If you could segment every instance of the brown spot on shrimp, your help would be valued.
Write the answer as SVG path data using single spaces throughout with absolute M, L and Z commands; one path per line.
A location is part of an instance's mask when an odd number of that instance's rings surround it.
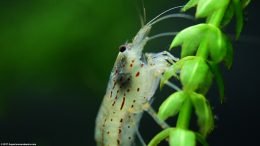
M 125 97 L 123 97 L 123 100 L 121 104 L 120 110 L 122 110 L 124 106 L 125 102 Z
M 116 101 L 114 101 L 112 105 L 113 106 L 114 106 Z
M 138 71 L 135 76 L 138 77 L 140 74 L 140 72 Z

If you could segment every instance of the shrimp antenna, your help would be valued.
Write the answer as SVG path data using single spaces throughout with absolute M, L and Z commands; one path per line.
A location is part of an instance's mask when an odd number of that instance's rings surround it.
M 145 23 L 144 20 L 143 16 L 140 14 L 139 13 L 139 18 L 141 23 L 141 27 L 143 27 Z
M 144 0 L 142 0 L 143 12 L 143 19 L 144 25 L 146 22 L 146 11 L 145 7 Z
M 148 41 L 158 38 L 168 36 L 173 36 L 177 35 L 178 32 L 166 32 L 158 34 L 157 34 L 153 36 L 149 37 Z
M 170 14 L 162 17 L 156 20 L 149 24 L 151 25 L 155 24 L 163 20 L 170 18 L 184 18 L 192 20 L 196 20 L 195 19 L 193 16 L 186 14 L 180 13 L 176 13 L 178 14 Z
M 173 10 L 184 7 L 183 4 L 182 6 L 178 6 L 170 8 L 171 9 L 166 10 L 155 17 L 146 24 L 149 24 L 151 23 L 161 16 L 166 13 Z
M 145 15 L 143 11 L 145 10 L 142 10 L 142 7 L 141 9 L 137 3 L 137 0 L 135 4 L 137 5 L 135 5 L 136 11 L 137 11 L 139 15 L 139 18 L 141 25 L 142 28 L 145 24 L 145 20 L 146 22 L 145 17 L 144 15 Z M 142 3 L 143 9 L 146 9 L 144 7 L 143 0 Z

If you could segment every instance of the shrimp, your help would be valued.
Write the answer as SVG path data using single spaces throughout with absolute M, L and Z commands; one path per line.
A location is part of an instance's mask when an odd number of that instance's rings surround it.
M 141 117 L 145 109 L 150 102 L 157 88 L 161 74 L 178 59 L 173 56 L 169 53 L 165 51 L 157 53 L 142 53 L 144 47 L 149 39 L 148 35 L 153 24 L 164 19 L 171 17 L 187 17 L 180 14 L 173 15 L 173 14 L 157 19 L 162 14 L 176 8 L 172 8 L 159 15 L 142 27 L 132 41 L 119 47 L 119 52 L 109 79 L 108 86 L 96 119 L 95 138 L 98 146 L 130 146 L 134 144 L 135 137 Z

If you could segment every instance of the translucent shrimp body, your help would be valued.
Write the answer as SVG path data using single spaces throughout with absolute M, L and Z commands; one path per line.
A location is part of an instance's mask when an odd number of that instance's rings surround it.
M 151 24 L 149 23 L 142 27 L 134 38 L 132 42 L 124 45 L 120 47 L 120 51 L 118 55 L 112 71 L 106 92 L 96 120 L 95 139 L 98 146 L 130 146 L 134 144 L 135 135 L 137 131 L 140 119 L 145 109 L 145 105 L 150 102 L 158 86 L 160 75 L 177 60 L 167 52 L 151 53 L 142 53 L 144 47 L 148 40 L 147 36 L 151 28 Z

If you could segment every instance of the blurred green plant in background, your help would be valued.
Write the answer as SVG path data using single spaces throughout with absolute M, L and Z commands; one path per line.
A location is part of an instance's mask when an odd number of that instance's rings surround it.
M 73 1 L 67 0 L 41 0 L 35 1 L 31 0 L 25 1 L 12 0 L 10 1 L 0 1 L 0 33 L 0 108 L 1 142 L 35 142 L 40 145 L 69 145 L 73 144 L 78 145 L 91 141 L 94 146 L 93 133 L 93 128 L 98 103 L 101 99 L 103 95 L 107 81 L 107 77 L 113 64 L 114 58 L 117 53 L 117 46 L 124 42 L 134 34 L 133 30 L 137 29 L 139 24 L 138 19 L 138 15 L 132 2 L 116 0 L 110 1 L 77 0 Z
M 123 17 L 119 22 L 103 16 L 107 13 L 112 16 L 117 15 L 116 11 L 112 11 L 106 5 L 106 0 L 98 4 L 94 1 L 77 0 L 72 2 L 70 1 L 45 1 L 33 1 L 21 2 L 17 1 L 3 2 L 2 7 L 1 39 L 1 62 L 7 69 L 1 72 L 12 79 L 12 73 L 21 75 L 16 83 L 21 84 L 25 84 L 31 80 L 38 80 L 41 85 L 47 84 L 48 88 L 55 88 L 65 77 L 68 81 L 72 79 L 66 78 L 71 74 L 75 74 L 74 78 L 88 78 L 84 81 L 94 80 L 87 86 L 96 91 L 96 86 L 101 84 L 100 74 L 110 66 L 103 64 L 107 61 L 100 61 L 100 57 L 104 60 L 109 59 L 105 52 L 111 52 L 114 48 L 115 44 L 119 44 L 122 36 L 118 35 L 123 31 L 127 31 L 131 25 L 125 22 L 126 18 Z M 118 1 L 114 1 L 116 7 L 125 3 Z M 113 33 L 113 41 L 104 38 L 110 38 Z M 118 29 L 123 26 L 126 29 Z M 122 9 L 126 8 L 127 2 L 123 8 Z M 101 52 L 97 54 L 97 49 Z M 7 79 L 2 74 L 2 78 Z

